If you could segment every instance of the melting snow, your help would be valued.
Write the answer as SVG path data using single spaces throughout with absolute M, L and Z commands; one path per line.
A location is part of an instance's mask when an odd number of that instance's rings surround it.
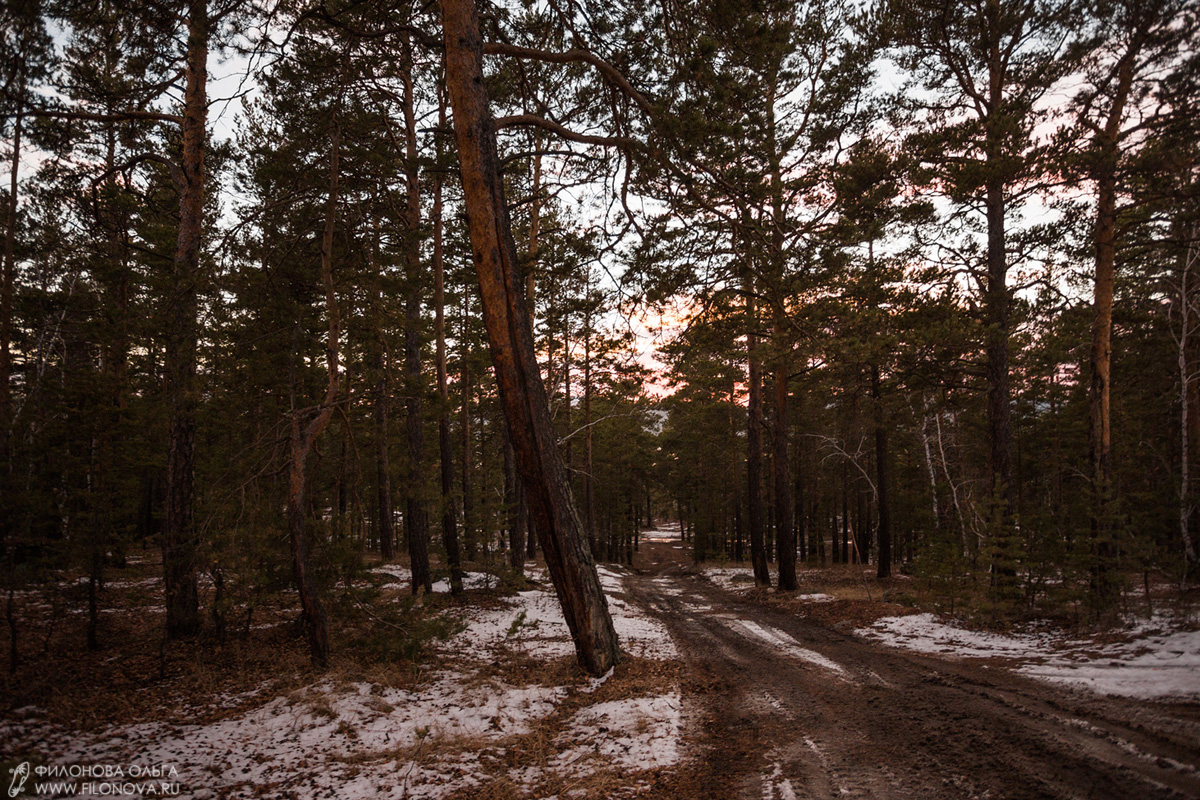
M 859 635 L 891 645 L 921 652 L 946 654 L 971 658 L 1004 658 L 1017 662 L 1019 671 L 1043 680 L 1087 688 L 1100 693 L 1146 699 L 1165 698 L 1200 698 L 1200 630 L 1172 630 L 1168 618 L 1159 617 L 1130 631 L 1131 641 L 1101 644 L 1048 630 L 1006 634 L 969 631 L 941 621 L 930 613 L 909 616 L 879 619 L 872 627 L 856 631 Z
M 574 654 L 574 646 L 557 598 L 552 592 L 540 589 L 519 592 L 515 598 L 506 598 L 507 607 L 496 609 L 468 609 L 463 620 L 467 627 L 466 632 L 447 647 L 447 651 L 484 660 L 497 646 L 506 645 L 536 658 L 551 659 Z M 664 626 L 627 603 L 619 594 L 621 590 L 621 574 L 612 568 L 600 567 L 599 571 L 602 585 L 608 597 L 609 609 L 623 650 L 633 655 L 653 659 L 674 659 L 679 654 Z
M 640 535 L 644 540 L 652 542 L 672 542 L 681 541 L 682 534 L 679 522 L 670 522 L 661 524 L 654 529 L 642 531 Z
M 803 647 L 790 635 L 782 631 L 746 620 L 722 617 L 722 621 L 735 629 L 742 628 L 757 638 L 791 656 L 826 669 L 842 677 L 847 677 L 846 670 L 839 664 L 816 652 Z
M 394 564 L 380 564 L 369 570 L 373 573 L 390 578 L 385 583 L 395 583 L 411 585 L 412 580 L 411 571 L 406 567 Z M 466 572 L 463 577 L 464 588 L 468 589 L 481 588 L 488 588 L 495 585 L 499 581 L 495 577 L 487 573 L 480 573 Z M 451 589 L 449 579 L 443 579 L 432 583 L 432 592 L 437 593 L 449 593 Z
M 751 590 L 755 585 L 752 567 L 748 564 L 741 565 L 732 564 L 722 567 L 706 567 L 703 573 L 708 579 L 723 590 L 735 593 L 745 593 Z M 837 599 L 833 596 L 817 592 L 795 594 L 794 599 L 803 602 L 831 602 Z M 820 577 L 820 571 L 801 569 L 797 574 L 801 580 L 807 577 L 816 578 Z
M 583 709 L 573 716 L 570 729 L 559 737 L 558 744 L 583 739 L 587 743 L 561 750 L 556 759 L 558 764 L 573 764 L 591 756 L 600 756 L 605 760 L 615 762 L 630 770 L 644 770 L 672 766 L 681 760 L 680 744 L 682 699 L 677 691 L 663 696 L 634 698 L 597 704 Z
M 555 686 L 512 686 L 498 679 L 483 679 L 468 672 L 440 671 L 416 689 L 406 690 L 371 683 L 322 681 L 206 724 L 155 722 L 112 726 L 95 734 L 49 724 L 36 708 L 0 721 L 0 738 L 7 750 L 47 764 L 162 764 L 175 766 L 183 793 L 195 797 L 254 797 L 437 798 L 479 786 L 496 764 L 502 764 L 509 737 L 522 735 L 553 714 L 570 690 Z M 556 753 L 545 767 L 510 770 L 510 778 L 522 773 L 531 787 L 550 774 L 579 776 L 604 766 L 630 772 L 673 765 L 680 760 L 681 698 L 675 690 L 661 696 L 637 697 L 583 707 L 570 717 L 555 740 Z M 462 609 L 465 629 L 441 647 L 469 668 L 472 658 L 488 664 L 504 658 L 503 646 L 519 649 L 538 659 L 571 656 L 575 651 L 552 589 L 531 589 L 506 600 L 504 609 Z M 675 658 L 678 654 L 665 628 L 622 599 L 622 572 L 605 568 L 600 573 L 624 650 L 647 658 Z M 208 712 L 235 708 L 240 698 L 218 696 L 206 702 Z M 401 583 L 411 579 L 405 568 L 386 564 L 375 569 Z M 578 689 L 583 696 L 599 690 L 612 672 Z M 469 575 L 468 585 L 486 580 L 480 575 Z
M 539 686 L 520 688 L 494 684 L 468 686 L 461 675 L 446 671 L 416 693 L 364 683 L 335 686 L 326 680 L 284 697 L 278 697 L 253 710 L 205 725 L 156 722 L 110 727 L 98 734 L 83 734 L 33 721 L 3 723 L 0 733 L 18 752 L 35 753 L 54 764 L 166 764 L 179 770 L 178 781 L 187 790 L 212 790 L 225 797 L 270 788 L 283 794 L 300 787 L 315 794 L 316 790 L 335 789 L 340 796 L 352 796 L 341 788 L 347 779 L 369 773 L 381 796 L 404 796 L 401 765 L 420 764 L 419 751 L 426 741 L 465 737 L 488 740 L 528 731 L 530 722 L 551 713 L 565 689 Z M 440 783 L 448 791 L 462 785 L 443 774 Z M 439 796 L 432 791 L 420 796 Z

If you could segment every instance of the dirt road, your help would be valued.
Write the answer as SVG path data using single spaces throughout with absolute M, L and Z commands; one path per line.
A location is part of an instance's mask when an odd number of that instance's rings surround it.
M 903 652 L 868 642 L 819 622 L 769 608 L 718 588 L 692 571 L 684 553 L 667 543 L 646 542 L 627 589 L 634 600 L 658 615 L 669 628 L 687 665 L 684 694 L 694 711 L 689 744 L 701 757 L 673 779 L 669 794 L 679 797 L 784 800 L 795 798 L 917 798 L 924 800 L 975 798 L 1200 798 L 1200 706 L 1114 699 L 1035 682 L 996 665 Z

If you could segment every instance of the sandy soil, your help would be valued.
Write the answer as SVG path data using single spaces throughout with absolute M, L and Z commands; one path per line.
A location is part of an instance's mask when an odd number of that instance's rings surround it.
M 782 607 L 725 591 L 696 573 L 685 551 L 669 542 L 646 541 L 626 586 L 630 599 L 652 611 L 668 626 L 684 662 L 683 696 L 690 713 L 686 745 L 694 759 L 658 788 L 662 796 L 686 798 L 919 798 L 923 800 L 974 798 L 1200 798 L 1200 704 L 1132 701 L 1039 683 L 997 664 L 896 650 L 864 639 L 818 615 L 801 616 Z

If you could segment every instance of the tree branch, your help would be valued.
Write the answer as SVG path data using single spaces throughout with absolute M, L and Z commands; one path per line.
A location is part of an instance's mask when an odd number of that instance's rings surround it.
M 554 121 L 533 114 L 522 114 L 498 118 L 493 121 L 498 130 L 509 127 L 528 126 L 538 127 L 558 135 L 565 139 L 581 143 L 630 149 L 637 149 L 643 147 L 642 143 L 628 137 L 621 137 L 601 136 L 579 133 L 571 130 Z
M 183 124 L 183 117 L 179 115 L 145 111 L 126 111 L 110 114 L 95 113 L 80 111 L 41 109 L 27 106 L 23 111 L 24 115 L 46 118 L 103 122 L 121 122 L 138 120 L 164 122 L 179 125 Z M 14 114 L 5 114 L 7 118 Z
M 537 60 L 549 63 L 567 63 L 578 62 L 590 64 L 603 74 L 606 78 L 630 98 L 645 112 L 652 115 L 653 111 L 651 104 L 616 68 L 589 51 L 580 49 L 573 49 L 561 52 L 554 52 L 497 42 L 485 42 L 482 46 L 483 53 L 489 55 L 504 55 Z

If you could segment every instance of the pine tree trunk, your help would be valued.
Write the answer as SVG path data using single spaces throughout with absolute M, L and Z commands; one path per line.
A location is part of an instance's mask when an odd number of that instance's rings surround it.
M 987 216 L 987 284 L 985 300 L 986 329 L 985 336 L 990 487 L 992 505 L 992 534 L 994 538 L 993 572 L 1002 591 L 1014 583 L 1016 572 L 1013 564 L 1015 496 L 1012 467 L 1012 444 L 1008 332 L 1010 323 L 1010 302 L 1007 284 L 1007 262 L 1005 250 L 1005 226 L 1006 200 L 1003 184 L 997 179 L 987 185 L 985 201 Z
M 382 274 L 378 259 L 378 220 L 375 220 L 376 238 L 370 252 L 371 261 L 377 284 L 372 311 L 374 358 L 376 380 L 373 415 L 374 421 L 377 500 L 376 504 L 377 522 L 381 559 L 390 562 L 395 558 L 395 535 L 391 499 L 391 476 L 389 450 L 389 408 L 390 392 L 386 346 L 383 335 L 382 284 Z
M 767 139 L 772 149 L 769 155 L 771 204 L 769 258 L 770 280 L 767 288 L 773 293 L 772 318 L 775 424 L 772 449 L 772 474 L 774 481 L 773 515 L 780 590 L 792 591 L 798 588 L 797 581 L 789 464 L 788 432 L 790 420 L 788 410 L 788 385 L 791 349 L 786 308 L 786 274 L 787 270 L 784 238 L 785 220 L 782 165 L 776 137 L 776 107 L 777 95 L 776 74 L 772 77 L 766 96 Z
M 1112 475 L 1111 458 L 1111 335 L 1115 280 L 1117 175 L 1120 132 L 1132 86 L 1136 61 L 1145 40 L 1140 32 L 1128 40 L 1126 52 L 1117 63 L 1113 99 L 1103 128 L 1096 132 L 1091 144 L 1100 152 L 1094 176 L 1097 188 L 1097 215 L 1094 230 L 1095 265 L 1094 284 L 1094 311 L 1090 360 L 1089 427 L 1093 490 L 1093 586 L 1102 604 L 1110 603 L 1117 588 L 1109 573 L 1117 554 L 1111 528 Z
M 583 368 L 584 392 L 585 458 L 584 488 L 585 502 L 585 525 L 590 549 L 594 556 L 599 553 L 595 527 L 594 483 L 593 466 L 593 450 L 591 360 L 591 316 L 589 312 L 586 322 L 586 328 L 584 344 L 584 364 Z
M 569 314 L 564 313 L 563 347 L 563 364 L 564 370 L 563 377 L 564 399 L 564 435 L 569 435 L 572 430 L 572 411 L 571 366 L 569 328 Z M 567 438 L 563 446 L 563 457 L 569 482 L 573 464 L 573 447 L 571 438 Z
M 460 594 L 463 590 L 463 578 L 459 548 L 453 492 L 453 465 L 449 419 L 450 403 L 449 399 L 445 334 L 445 270 L 444 259 L 442 179 L 440 169 L 435 174 L 433 186 L 433 252 L 435 304 L 435 318 L 437 387 L 439 396 L 438 428 L 442 505 L 442 538 L 450 574 L 451 594 Z M 445 99 L 439 86 L 439 130 L 446 127 Z M 437 160 L 439 167 L 442 161 L 441 141 L 438 137 Z
M 887 432 L 885 427 L 880 395 L 880 374 L 878 366 L 873 366 L 871 376 L 872 396 L 874 401 L 875 443 L 877 496 L 879 521 L 878 538 L 877 577 L 881 579 L 890 577 L 892 561 L 892 540 L 887 466 L 888 456 Z
M 102 188 L 103 201 L 95 203 L 96 219 L 103 229 L 105 244 L 102 261 L 97 263 L 96 278 L 107 311 L 101 361 L 100 405 L 97 409 L 88 482 L 90 523 L 87 527 L 87 537 L 90 550 L 88 642 L 89 651 L 99 649 L 99 592 L 103 585 L 104 553 L 119 544 L 113 539 L 120 524 L 118 518 L 122 419 L 124 415 L 128 344 L 127 325 L 128 293 L 127 256 L 123 235 L 125 226 L 121 210 L 111 203 L 113 191 L 119 191 L 116 178 L 110 178 Z M 116 165 L 117 141 L 116 125 L 109 123 L 105 127 L 106 149 L 104 166 L 107 174 L 111 175 Z M 105 62 L 105 77 L 110 77 L 110 63 Z
M 843 464 L 842 487 L 842 515 L 841 536 L 842 540 L 841 557 L 841 563 L 852 564 L 858 562 L 857 553 L 851 551 L 850 529 L 849 487 L 848 465 Z
M 336 110 L 330 122 L 330 168 L 328 194 L 321 253 L 321 276 L 324 289 L 328 330 L 326 349 L 328 384 L 322 403 L 315 411 L 307 425 L 300 424 L 304 411 L 295 407 L 296 381 L 293 377 L 293 397 L 290 421 L 290 453 L 287 514 L 293 573 L 301 603 L 303 622 L 314 669 L 328 668 L 330 650 L 326 615 L 311 574 L 307 513 L 308 458 L 314 444 L 327 427 L 332 416 L 340 389 L 339 361 L 340 317 L 332 273 L 333 241 L 339 199 L 341 130 Z M 294 341 L 293 362 L 300 357 L 298 350 L 299 320 Z
M 1012 492 L 1010 391 L 1008 360 L 1009 301 L 1006 281 L 1007 265 L 1005 250 L 1005 200 L 1002 185 L 995 183 L 988 187 L 986 200 L 987 216 L 987 271 L 988 277 L 986 307 L 988 328 L 986 335 L 987 383 L 988 387 L 987 398 L 991 487 L 996 499 L 1003 502 L 1005 518 L 1010 512 L 1009 500 Z
M 859 511 L 856 546 L 860 563 L 865 565 L 870 563 L 870 552 L 872 539 L 870 497 L 868 488 L 864 486 L 859 493 Z
M 745 278 L 748 372 L 747 474 L 748 508 L 748 520 L 752 566 L 756 584 L 770 587 L 770 578 L 765 547 L 762 446 L 763 407 L 761 367 L 758 356 L 759 343 L 756 331 L 758 321 L 750 278 Z
M 17 95 L 18 103 L 14 119 L 10 181 L 2 269 L 0 276 L 0 486 L 6 491 L 0 491 L 0 498 L 6 497 L 10 470 L 9 441 L 12 415 L 11 378 L 12 357 L 11 350 L 15 279 L 15 244 L 17 229 L 19 174 L 22 139 L 25 86 L 25 60 L 21 58 L 18 65 Z M 9 524 L 0 521 L 0 541 L 4 541 L 3 537 Z
M 930 486 L 932 517 L 935 530 L 940 531 L 945 528 L 941 506 L 939 502 L 937 477 L 932 458 L 931 445 L 931 437 L 928 431 L 928 404 L 922 412 L 921 434 L 924 462 Z
M 508 516 L 508 522 L 510 545 L 510 567 L 519 574 L 523 574 L 527 544 L 526 539 L 528 522 L 527 511 L 516 467 L 515 456 L 506 431 L 503 432 L 504 443 L 503 448 L 505 489 L 505 499 Z
M 740 470 L 734 469 L 732 473 L 732 485 L 730 489 L 733 500 L 733 533 L 732 556 L 735 561 L 741 563 L 744 559 L 744 536 L 742 512 L 742 503 L 743 497 L 741 487 Z M 735 382 L 731 380 L 728 391 L 729 417 L 729 435 L 731 441 L 737 443 L 737 417 L 740 407 L 737 402 Z
M 311 662 L 315 669 L 328 668 L 330 651 L 327 620 L 315 583 L 311 574 L 307 525 L 307 462 L 312 443 L 327 424 L 329 415 L 322 411 L 307 428 L 302 428 L 299 413 L 293 413 L 291 419 L 289 480 L 287 515 L 293 574 L 301 604 L 303 625 L 310 649 Z
M 1115 152 L 1106 154 L 1115 163 L 1097 179 L 1097 217 L 1094 236 L 1095 262 L 1092 336 L 1090 359 L 1089 412 L 1089 439 L 1092 471 L 1093 515 L 1091 530 L 1093 542 L 1092 588 L 1101 606 L 1109 604 L 1117 591 L 1111 575 L 1115 553 L 1111 525 L 1111 461 L 1110 398 L 1111 336 L 1115 275 L 1116 205 Z
M 381 351 L 376 358 L 376 368 L 379 373 L 375 388 L 374 417 L 377 483 L 377 526 L 380 544 L 380 553 L 382 560 L 390 562 L 395 558 L 395 536 L 391 503 L 390 462 L 388 450 L 389 428 L 388 400 L 389 396 L 388 381 L 386 377 L 386 359 Z
M 806 528 L 807 518 L 806 513 L 806 493 L 804 467 L 800 455 L 800 446 L 799 441 L 796 446 L 794 475 L 793 480 L 794 526 L 798 558 L 802 563 L 807 557 L 809 532 Z
M 198 290 L 200 250 L 203 224 L 207 102 L 206 86 L 209 26 L 206 0 L 194 0 L 189 4 L 187 53 L 182 134 L 179 228 L 175 257 L 172 308 L 165 349 L 165 369 L 169 411 L 166 504 L 163 531 L 163 558 L 167 634 L 173 638 L 194 634 L 200 625 L 197 576 L 199 540 L 194 518 L 194 458 L 198 332 Z
M 581 665 L 594 675 L 604 674 L 619 658 L 617 639 L 582 526 L 575 510 L 549 413 L 549 408 L 534 349 L 533 334 L 499 170 L 494 127 L 483 80 L 481 43 L 477 13 L 473 0 L 444 0 L 442 7 L 445 36 L 447 73 L 473 257 L 479 280 L 495 373 L 520 475 L 527 492 L 531 514 Z
M 467 347 L 467 319 L 466 308 L 467 300 L 464 295 L 463 336 L 460 382 L 462 389 L 462 400 L 460 424 L 462 444 L 461 485 L 463 509 L 463 537 L 467 560 L 473 560 L 475 553 L 475 520 L 471 479 L 472 449 L 470 407 L 473 389 Z
M 1197 410 L 1195 406 L 1196 382 L 1189 352 L 1194 348 L 1194 334 L 1197 324 L 1193 319 L 1194 308 L 1192 299 L 1196 292 L 1193 282 L 1193 271 L 1200 258 L 1195 244 L 1189 244 L 1180 263 L 1179 290 L 1180 326 L 1177 342 L 1177 364 L 1179 381 L 1180 415 L 1180 448 L 1179 523 L 1181 539 L 1184 546 L 1185 566 L 1184 573 L 1186 577 L 1188 565 L 1197 561 L 1197 554 L 1192 535 L 1192 526 L 1196 511 L 1196 505 L 1193 485 L 1192 462 L 1195 452 Z
M 780 590 L 793 591 L 798 589 L 795 540 L 793 525 L 792 489 L 789 468 L 789 451 L 788 378 L 790 370 L 790 360 L 786 353 L 787 331 L 782 309 L 777 305 L 774 312 L 774 335 L 776 344 L 774 386 L 775 424 L 773 434 L 773 472 L 775 489 L 774 510 Z
M 421 290 L 423 283 L 420 265 L 419 237 L 421 224 L 416 122 L 415 118 L 411 44 L 407 34 L 402 34 L 402 57 L 403 109 L 406 137 L 405 175 L 407 196 L 405 259 L 406 280 L 404 349 L 406 382 L 405 401 L 408 456 L 408 480 L 406 504 L 406 525 L 413 594 L 428 593 L 433 589 L 428 549 L 429 545 L 428 516 L 423 489 L 424 443 L 422 421 L 422 395 L 424 390 L 420 356 L 421 306 Z
M 539 258 L 542 172 L 541 134 L 534 130 L 534 147 L 528 252 L 528 263 L 524 278 L 527 306 L 531 330 L 536 331 L 536 296 L 537 270 Z M 516 495 L 517 511 L 520 527 L 524 531 L 527 550 L 526 557 L 531 560 L 536 558 L 538 536 L 532 528 L 534 522 L 529 513 L 528 498 L 523 487 L 517 480 Z
M 102 571 L 103 560 L 98 540 L 97 532 L 93 531 L 90 535 L 91 542 L 88 579 L 88 622 L 86 628 L 86 639 L 87 649 L 91 652 L 97 652 L 100 648 L 98 633 L 99 621 L 99 593 L 103 576 Z

